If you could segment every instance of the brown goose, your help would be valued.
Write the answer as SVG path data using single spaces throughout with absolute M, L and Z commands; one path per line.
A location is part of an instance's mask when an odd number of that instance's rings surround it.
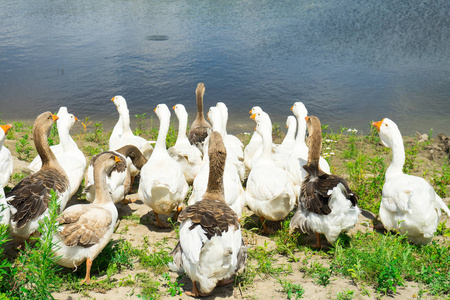
M 94 165 L 94 174 L 96 185 L 95 201 L 89 204 L 81 204 L 70 206 L 64 211 L 59 219 L 61 227 L 59 231 L 53 238 L 59 242 L 55 249 L 55 255 L 61 258 L 56 262 L 63 266 L 70 268 L 76 267 L 86 261 L 86 276 L 82 283 L 90 284 L 90 270 L 92 262 L 108 243 L 113 233 L 118 216 L 118 213 L 107 188 L 106 177 L 121 161 L 119 157 L 110 153 L 106 153 L 99 156 Z
M 126 145 L 114 151 L 106 151 L 100 154 L 93 156 L 89 164 L 88 170 L 85 177 L 86 186 L 85 191 L 87 201 L 92 202 L 95 198 L 94 164 L 98 157 L 105 153 L 109 153 L 117 155 L 121 160 L 107 176 L 108 189 L 111 194 L 113 202 L 116 203 L 122 200 L 127 204 L 125 197 L 129 192 L 131 188 L 131 175 L 129 169 L 128 170 L 127 158 L 130 158 L 134 167 L 139 170 L 146 164 L 147 160 L 140 150 L 136 146 L 130 145 Z
M 209 151 L 210 167 L 208 186 L 202 200 L 188 207 L 180 213 L 178 219 L 181 223 L 180 228 L 180 241 L 172 252 L 174 260 L 170 267 L 176 271 L 185 271 L 191 279 L 193 284 L 193 290 L 185 294 L 196 297 L 210 295 L 216 285 L 223 285 L 232 282 L 231 277 L 244 265 L 246 257 L 246 249 L 242 239 L 240 227 L 237 216 L 224 200 L 223 175 L 226 158 L 226 149 L 223 143 L 221 135 L 217 132 L 211 132 L 210 137 Z
M 38 116 L 34 122 L 33 131 L 33 136 L 36 149 L 42 160 L 42 166 L 39 171 L 23 179 L 6 195 L 7 201 L 10 206 L 11 212 L 11 231 L 13 235 L 19 238 L 27 239 L 30 235 L 37 230 L 40 220 L 44 218 L 48 213 L 48 204 L 50 196 L 50 191 L 54 190 L 57 194 L 60 210 L 64 209 L 69 198 L 70 190 L 70 184 L 66 173 L 58 162 L 47 141 L 52 125 L 59 118 L 49 112 L 45 112 Z
M 301 187 L 301 193 L 299 199 L 300 204 L 298 210 L 292 219 L 290 225 L 291 229 L 298 228 L 304 232 L 312 232 L 316 233 L 317 243 L 316 247 L 321 247 L 320 240 L 320 233 L 324 233 L 329 243 L 334 243 L 341 232 L 346 231 L 353 227 L 357 221 L 360 210 L 357 205 L 358 196 L 352 192 L 343 178 L 323 172 L 319 165 L 320 156 L 322 141 L 322 136 L 320 120 L 316 116 L 305 117 L 307 121 L 308 130 L 310 134 L 309 141 L 309 145 L 308 162 L 303 167 L 308 173 Z
M 211 125 L 205 120 L 203 112 L 203 98 L 205 91 L 205 87 L 204 83 L 199 83 L 196 90 L 197 114 L 196 118 L 192 124 L 188 136 L 189 142 L 193 145 L 201 148 L 204 141 L 208 135 L 208 132 L 211 131 Z

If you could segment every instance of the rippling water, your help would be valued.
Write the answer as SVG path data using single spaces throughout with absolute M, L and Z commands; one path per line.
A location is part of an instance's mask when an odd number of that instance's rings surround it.
M 126 1 L 104 0 L 55 1 L 45 0 L 23 1 L 0 1 L 0 116 L 5 122 L 34 119 L 41 111 L 50 110 L 56 112 L 60 106 L 65 106 L 80 119 L 90 115 L 92 120 L 111 126 L 117 120 L 117 111 L 109 99 L 119 94 L 126 98 L 132 115 L 146 112 L 150 116 L 158 103 L 185 104 L 193 119 L 195 107 L 195 89 L 198 81 L 206 84 L 205 106 L 209 107 L 220 100 L 229 106 L 231 132 L 251 131 L 255 128 L 247 113 L 253 105 L 259 105 L 271 115 L 274 121 L 284 124 L 294 101 L 303 101 L 310 112 L 337 129 L 340 125 L 368 132 L 370 121 L 388 117 L 397 122 L 404 134 L 429 131 L 450 133 L 450 1 L 398 1 L 386 0 L 361 2 L 356 0 L 264 1 L 144 1 L 132 0 Z

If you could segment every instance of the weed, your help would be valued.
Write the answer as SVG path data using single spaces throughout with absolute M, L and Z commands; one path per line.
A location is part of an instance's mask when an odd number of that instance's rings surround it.
M 290 260 L 295 261 L 299 260 L 294 254 L 295 250 L 298 249 L 298 240 L 300 237 L 300 233 L 297 231 L 290 233 L 290 229 L 289 226 L 290 222 L 290 218 L 288 218 L 281 222 L 281 228 L 274 237 L 277 247 L 276 249 L 279 254 L 286 255 L 288 256 Z
M 135 116 L 137 119 L 137 126 L 134 132 L 135 135 L 141 135 L 139 134 L 144 133 L 144 129 L 143 128 L 146 122 L 146 113 L 140 114 L 142 115 L 136 114 Z
M 104 151 L 103 150 L 103 149 L 89 145 L 83 147 L 84 152 L 90 157 L 98 154 Z
M 160 284 L 158 281 L 154 281 L 149 274 L 143 273 L 137 273 L 136 278 L 142 283 L 141 288 L 142 286 L 141 294 L 137 295 L 137 297 L 142 299 L 149 300 L 155 300 L 160 299 L 160 294 L 158 293 Z
M 167 244 L 167 237 L 161 242 L 156 243 L 156 247 L 158 247 L 157 251 L 154 251 L 154 253 L 148 253 L 148 248 L 149 246 L 148 239 L 144 239 L 144 246 L 140 249 L 134 249 L 134 253 L 137 257 L 142 266 L 146 268 L 150 268 L 156 274 L 162 274 L 168 270 L 168 263 L 172 261 L 172 258 L 169 253 L 171 249 L 165 245 Z
M 121 219 L 127 220 L 131 221 L 134 225 L 136 225 L 140 224 L 140 216 L 136 214 L 130 214 L 132 215 L 127 215 L 121 216 Z
M 345 290 L 336 294 L 336 300 L 350 300 L 354 298 L 354 292 L 353 290 L 345 289 Z
M 448 164 L 444 163 L 442 166 L 442 172 L 439 174 L 434 173 L 432 176 L 432 182 L 436 190 L 436 192 L 439 196 L 443 198 L 449 196 L 449 191 L 448 187 L 450 184 L 450 169 Z
M 22 173 L 20 172 L 18 173 L 14 173 L 11 178 L 11 180 L 13 183 L 15 185 L 26 176 Z M 6 193 L 6 190 L 5 191 Z
M 357 137 L 356 132 L 352 130 L 348 135 L 347 142 L 347 147 L 344 151 L 343 149 L 342 157 L 345 158 L 352 158 L 356 157 L 357 153 L 357 149 L 356 145 Z
M 396 293 L 396 286 L 403 286 L 404 281 L 401 275 L 401 271 L 398 267 L 398 262 L 396 258 L 394 260 L 387 263 L 381 271 L 378 277 L 378 281 L 377 290 L 384 293 L 386 295 L 389 293 Z
M 167 285 L 169 294 L 173 297 L 176 296 L 180 296 L 182 295 L 182 291 L 181 287 L 185 284 L 179 284 L 178 281 L 181 276 L 179 277 L 173 283 L 171 280 L 169 273 L 163 273 L 162 276 L 165 282 L 165 285 Z
M 417 155 L 420 147 L 419 142 L 417 142 L 411 145 L 412 146 L 405 145 L 405 163 L 403 167 L 403 172 L 407 174 L 411 173 L 417 166 L 416 163 Z
M 15 147 L 16 147 L 16 151 L 20 160 L 31 161 L 31 157 L 33 153 L 33 149 L 30 145 L 28 138 L 28 134 L 25 134 L 24 136 L 17 141 Z
M 53 249 L 58 247 L 53 240 L 53 235 L 57 232 L 58 224 L 57 222 L 59 207 L 56 194 L 52 189 L 49 204 L 49 216 L 46 216 L 40 224 L 38 230 L 40 238 L 32 238 L 36 242 L 33 248 L 27 243 L 25 245 L 25 250 L 21 252 L 16 261 L 14 276 L 14 287 L 11 293 L 19 295 L 21 299 L 53 299 L 51 292 L 60 284 L 60 278 L 56 276 L 56 271 L 61 268 L 55 264 L 56 256 L 55 258 Z
M 3 295 L 7 298 L 3 291 L 6 291 L 10 289 L 9 284 L 8 271 L 13 265 L 5 258 L 3 253 L 5 249 L 3 245 L 9 241 L 9 229 L 7 224 L 2 223 L 3 215 L 2 217 L 1 212 L 7 208 L 2 206 L 4 205 L 0 205 L 0 292 L 0 299 L 3 299 Z M 5 196 L 0 195 L 1 199 Z
M 287 294 L 288 299 L 298 299 L 303 298 L 303 295 L 305 291 L 303 287 L 299 284 L 294 284 L 288 281 L 283 281 L 279 280 L 279 282 L 281 285 L 283 289 L 283 292 Z

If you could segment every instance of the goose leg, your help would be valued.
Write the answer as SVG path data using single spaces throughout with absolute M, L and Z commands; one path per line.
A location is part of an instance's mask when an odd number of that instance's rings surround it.
M 193 297 L 204 297 L 208 296 L 213 292 L 207 293 L 201 293 L 198 289 L 195 281 L 192 281 L 193 285 L 193 287 L 192 291 L 186 291 L 186 295 Z
M 269 231 L 266 225 L 266 223 L 265 218 L 261 216 L 260 219 L 261 222 L 263 227 L 263 231 L 261 231 L 265 234 L 269 234 Z
M 316 233 L 317 244 L 311 246 L 314 248 L 321 248 L 320 237 L 320 233 Z
M 154 222 L 155 227 L 156 226 L 159 226 L 161 228 L 167 228 L 168 226 L 163 224 L 160 219 L 158 214 L 155 211 L 154 213 L 156 218 L 156 222 Z
M 87 258 L 86 263 L 86 276 L 84 280 L 82 280 L 80 284 L 82 285 L 83 283 L 90 284 L 90 272 L 92 264 L 92 260 L 89 258 Z

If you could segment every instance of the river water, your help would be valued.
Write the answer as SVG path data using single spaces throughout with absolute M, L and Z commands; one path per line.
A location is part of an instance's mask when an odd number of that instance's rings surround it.
M 206 84 L 205 108 L 221 100 L 228 105 L 230 118 L 229 125 L 231 132 L 253 131 L 254 125 L 248 113 L 252 106 L 259 105 L 272 116 L 272 120 L 283 125 L 294 101 L 303 101 L 310 112 L 335 129 L 343 126 L 369 132 L 369 122 L 387 117 L 397 122 L 403 134 L 426 133 L 433 127 L 433 134 L 450 132 L 450 0 L 389 0 L 367 1 L 350 0 L 244 1 L 199 1 L 102 0 L 54 1 L 49 0 L 18 1 L 0 1 L 0 112 L 2 121 L 32 120 L 41 112 L 48 110 L 55 112 L 64 105 L 81 120 L 86 116 L 110 129 L 117 118 L 117 112 L 110 100 L 114 95 L 123 95 L 127 100 L 131 114 L 147 113 L 150 118 L 157 103 L 175 104 L 184 103 L 193 121 L 195 110 L 195 89 L 198 81 Z

